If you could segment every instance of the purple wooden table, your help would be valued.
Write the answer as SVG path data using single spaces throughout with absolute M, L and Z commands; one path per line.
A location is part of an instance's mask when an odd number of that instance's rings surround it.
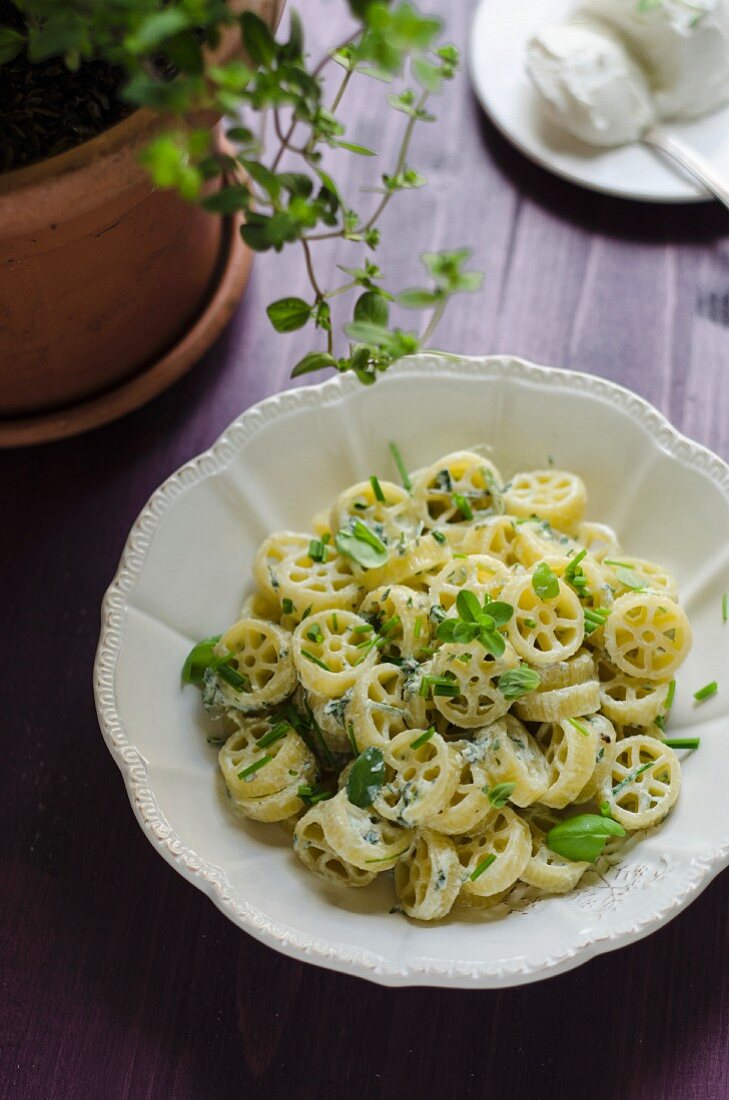
M 687 911 L 650 938 L 542 984 L 501 992 L 390 991 L 285 959 L 245 936 L 155 854 L 134 821 L 119 774 L 98 732 L 90 688 L 99 604 L 135 515 L 163 477 L 211 443 L 237 412 L 285 385 L 301 339 L 274 335 L 262 310 L 283 292 L 307 292 L 297 254 L 258 259 L 250 288 L 232 325 L 196 370 L 164 397 L 118 424 L 63 444 L 1 455 L 3 618 L 3 761 L 0 769 L 3 902 L 0 918 L 0 1096 L 14 1098 L 191 1098 L 257 1096 L 575 1097 L 685 1100 L 729 1097 L 729 976 L 727 972 L 729 876 L 715 881 Z M 486 275 L 483 292 L 454 304 L 437 336 L 440 347 L 465 353 L 510 352 L 541 362 L 591 371 L 626 384 L 658 405 L 682 429 L 729 459 L 729 216 L 717 206 L 650 208 L 592 195 L 551 178 L 513 152 L 484 120 L 462 75 L 438 106 L 446 125 L 422 128 L 411 162 L 431 180 L 426 190 L 393 203 L 387 215 L 392 239 L 380 258 L 392 287 L 418 283 L 417 251 L 469 244 Z M 351 91 L 352 139 L 381 147 L 384 171 L 395 147 L 397 122 L 372 111 L 369 86 Z M 453 40 L 464 46 L 473 4 L 439 2 Z M 311 39 L 321 42 L 338 9 L 320 0 L 308 4 Z M 331 253 L 335 262 L 352 262 L 345 243 Z

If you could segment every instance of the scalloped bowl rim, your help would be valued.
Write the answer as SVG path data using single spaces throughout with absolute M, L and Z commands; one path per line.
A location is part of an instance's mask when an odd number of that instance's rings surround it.
M 127 538 L 114 579 L 106 590 L 101 609 L 101 629 L 94 665 L 94 694 L 99 724 L 107 746 L 122 773 L 132 809 L 148 840 L 175 870 L 205 893 L 226 916 L 253 937 L 287 956 L 390 986 L 438 986 L 454 988 L 500 988 L 525 984 L 568 971 L 596 956 L 638 940 L 666 924 L 692 901 L 729 863 L 729 836 L 718 849 L 691 857 L 694 874 L 681 894 L 642 921 L 601 935 L 592 934 L 560 957 L 508 969 L 498 965 L 451 960 L 447 964 L 426 956 L 406 958 L 401 965 L 392 966 L 376 953 L 318 939 L 271 919 L 235 895 L 223 870 L 199 857 L 172 829 L 156 799 L 144 759 L 123 724 L 117 706 L 114 677 L 123 639 L 128 596 L 140 575 L 154 531 L 176 499 L 206 477 L 225 470 L 241 446 L 257 433 L 258 427 L 282 411 L 304 405 L 332 404 L 349 399 L 362 388 L 352 375 L 340 375 L 313 386 L 290 388 L 261 400 L 234 419 L 209 448 L 178 468 L 155 490 L 139 514 Z M 660 447 L 682 463 L 702 469 L 729 499 L 729 465 L 709 449 L 680 433 L 653 405 L 624 386 L 588 373 L 538 365 L 523 358 L 505 355 L 461 356 L 445 353 L 421 354 L 405 358 L 389 369 L 393 375 L 427 376 L 438 370 L 456 375 L 516 377 L 521 381 L 571 386 L 617 406 L 633 420 L 660 433 Z

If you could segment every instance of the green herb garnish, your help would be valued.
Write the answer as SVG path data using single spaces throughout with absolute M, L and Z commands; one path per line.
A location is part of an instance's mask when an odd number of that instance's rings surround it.
M 455 492 L 452 495 L 454 503 L 464 518 L 469 521 L 473 519 L 473 511 L 469 502 L 463 494 Z
M 359 755 L 352 766 L 347 782 L 347 797 L 352 804 L 365 809 L 369 807 L 377 796 L 384 783 L 385 773 L 384 757 L 381 749 L 375 746 L 370 746 Z
M 287 615 L 294 613 L 294 606 L 293 601 L 289 598 L 285 597 L 282 601 L 282 612 Z
M 297 788 L 297 795 L 306 805 L 311 806 L 334 797 L 334 792 L 322 786 L 313 786 L 304 785 Z
M 571 559 L 564 572 L 564 579 L 573 589 L 581 600 L 589 596 L 588 580 L 580 564 L 587 554 L 587 550 L 584 549 Z
M 630 772 L 617 784 L 612 789 L 612 796 L 614 798 L 631 783 L 642 774 L 655 765 L 656 761 L 650 761 L 646 763 L 638 766 Z
M 312 561 L 322 563 L 328 561 L 328 549 L 327 544 L 330 538 L 329 534 L 325 534 L 321 539 L 314 539 L 310 541 L 308 555 Z
M 498 687 L 505 699 L 512 701 L 537 689 L 541 681 L 539 673 L 522 662 L 520 667 L 506 671 L 497 679 Z
M 247 676 L 243 675 L 226 664 L 221 664 L 217 669 L 218 676 L 237 691 L 250 691 L 250 682 Z
M 368 864 L 372 864 L 390 862 L 399 858 L 410 850 L 408 845 L 405 848 L 389 857 L 383 857 L 364 860 Z
M 202 684 L 205 670 L 209 668 L 215 669 L 222 660 L 230 660 L 230 654 L 223 658 L 217 657 L 214 652 L 214 648 L 220 640 L 221 634 L 203 640 L 196 644 L 187 656 L 182 669 L 181 676 L 183 684 Z
M 355 756 L 358 756 L 360 751 L 356 740 L 353 722 L 350 721 L 347 725 L 347 735 Z
M 646 586 L 645 580 L 638 575 L 629 563 L 627 563 L 612 559 L 604 559 L 604 564 L 610 565 L 614 568 L 617 579 L 623 586 L 633 591 L 641 591 L 645 590 Z
M 320 643 L 325 639 L 318 623 L 315 623 L 306 633 L 306 637 L 311 641 L 315 643 Z
M 435 726 L 431 726 L 431 727 L 410 743 L 410 749 L 418 749 L 429 741 L 433 737 L 436 732 Z
M 366 569 L 379 567 L 387 562 L 389 555 L 387 547 L 381 539 L 368 527 L 360 520 L 355 518 L 348 528 L 341 529 L 335 536 L 335 543 L 338 551 Z
M 600 627 L 604 625 L 611 612 L 609 608 L 584 608 L 584 626 L 585 634 L 589 635 Z
M 694 698 L 697 702 L 701 702 L 715 695 L 718 691 L 718 684 L 716 681 L 712 681 L 694 693 Z
M 385 496 L 378 479 L 375 475 L 372 475 L 369 480 L 376 500 L 382 503 L 386 502 Z
M 545 562 L 541 562 L 535 569 L 532 578 L 532 588 L 539 597 L 544 600 L 549 600 L 556 599 L 559 595 L 559 581 L 549 565 Z
M 604 815 L 582 814 L 559 823 L 546 833 L 545 843 L 548 848 L 564 858 L 576 862 L 595 862 L 602 852 L 609 837 L 625 837 L 625 830 L 619 823 Z
M 404 487 L 408 492 L 412 492 L 412 483 L 408 474 L 398 447 L 394 442 L 389 442 L 389 448 Z
M 672 707 L 674 700 L 676 688 L 676 680 L 672 679 L 670 683 L 666 699 L 665 706 L 666 711 L 669 711 Z
M 431 533 L 433 538 L 440 544 L 445 544 L 447 541 L 445 534 L 439 530 L 433 530 Z
M 265 734 L 256 741 L 256 748 L 261 749 L 269 747 L 287 735 L 292 728 L 288 722 L 283 721 L 277 723 Z
M 306 649 L 302 649 L 302 655 L 314 664 L 325 671 L 329 672 L 333 671 L 328 664 Z
M 489 789 L 484 787 L 485 794 L 487 792 L 489 801 L 491 805 L 498 809 L 503 808 L 512 794 L 516 787 L 516 783 L 512 782 L 503 782 L 496 785 Z
M 700 737 L 690 737 L 688 738 L 665 739 L 662 743 L 673 749 L 697 749 L 700 745 Z
M 267 764 L 274 758 L 267 754 L 237 774 L 237 779 L 244 780 L 251 776 Z
M 581 734 L 586 737 L 589 737 L 590 732 L 578 719 L 570 717 L 566 720 Z
M 476 881 L 495 861 L 497 857 L 494 853 L 490 853 L 480 862 L 470 876 L 469 875 L 471 881 Z
M 722 596 L 722 620 L 725 624 L 729 619 L 729 596 L 726 592 Z
M 504 625 L 513 617 L 513 606 L 501 601 L 491 601 L 487 594 L 482 608 L 475 594 L 463 588 L 458 594 L 456 601 L 457 618 L 446 618 L 437 626 L 436 635 L 440 640 L 462 644 L 467 644 L 477 639 L 489 653 L 496 657 L 501 656 L 505 649 L 505 642 L 498 628 Z

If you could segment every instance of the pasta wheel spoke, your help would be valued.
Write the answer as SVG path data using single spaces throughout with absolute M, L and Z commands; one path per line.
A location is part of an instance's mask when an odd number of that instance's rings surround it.
M 450 803 L 460 777 L 460 763 L 458 755 L 439 734 L 433 733 L 428 740 L 423 740 L 424 730 L 405 730 L 394 738 L 383 750 L 389 776 L 373 803 L 374 810 L 383 817 L 407 827 L 426 824 Z
M 314 806 L 299 819 L 294 830 L 293 844 L 295 852 L 307 868 L 327 881 L 336 885 L 351 887 L 362 887 L 370 884 L 375 879 L 375 872 L 358 868 L 344 860 L 333 850 L 327 839 L 323 825 L 326 801 Z
M 580 648 L 584 635 L 584 614 L 578 595 L 563 581 L 558 579 L 559 591 L 556 597 L 548 601 L 542 599 L 534 590 L 531 575 L 512 579 L 503 589 L 501 599 L 514 607 L 514 613 L 506 628 L 507 634 L 516 653 L 525 660 L 539 668 L 567 659 Z
M 320 612 L 305 619 L 296 629 L 293 636 L 293 660 L 301 682 L 307 690 L 329 698 L 340 697 L 353 687 L 360 673 L 376 663 L 377 654 L 370 624 L 349 610 Z
M 504 783 L 514 783 L 514 789 L 508 798 L 513 804 L 520 807 L 527 806 L 541 799 L 550 784 L 550 774 L 546 758 L 539 744 L 518 719 L 509 714 L 478 733 L 473 749 L 481 748 L 482 762 L 488 776 L 489 787 Z
M 352 692 L 352 698 L 347 719 L 351 724 L 351 730 L 358 752 L 372 746 L 383 748 L 407 727 L 407 715 L 403 698 L 404 676 L 400 668 L 392 664 L 380 664 L 368 669 L 360 675 Z
M 413 498 L 421 519 L 427 526 L 471 523 L 480 514 L 501 511 L 501 476 L 495 466 L 482 456 L 474 452 L 458 451 L 444 457 L 414 477 L 413 484 Z
M 296 685 L 296 672 L 291 652 L 291 635 L 271 623 L 259 619 L 248 618 L 240 620 L 226 631 L 215 648 L 216 655 L 221 658 L 230 653 L 230 659 L 218 671 L 206 670 L 206 690 L 202 699 L 214 710 L 227 708 L 248 713 L 269 710 L 284 701 L 293 691 Z
M 467 895 L 490 896 L 511 887 L 522 874 L 531 855 L 531 838 L 527 824 L 511 809 L 505 807 L 496 812 L 486 823 L 479 832 L 454 838 L 454 842 L 463 873 L 462 893 Z
M 609 658 L 621 671 L 638 680 L 663 681 L 670 679 L 688 654 L 692 639 L 691 627 L 684 611 L 667 597 L 645 592 L 636 592 L 621 596 L 616 600 L 605 627 L 605 644 Z
M 549 786 L 539 800 L 545 805 L 556 808 L 563 808 L 577 797 L 593 773 L 598 749 L 598 727 L 591 717 L 567 719 L 553 723 L 545 723 L 537 729 L 536 737 L 545 755 L 549 771 Z
M 586 502 L 586 489 L 581 479 L 574 473 L 552 468 L 518 473 L 511 480 L 504 493 L 507 510 L 514 515 L 525 518 L 536 516 L 569 533 L 576 528 L 582 519 Z
M 441 681 L 451 681 L 446 695 L 446 683 L 436 684 L 433 688 L 433 705 L 453 725 L 463 728 L 476 728 L 489 724 L 506 713 L 510 705 L 498 685 L 499 677 L 505 672 L 518 666 L 519 662 L 511 646 L 507 646 L 501 657 L 495 659 L 475 640 L 468 645 L 452 643 L 442 645 L 430 664 L 431 675 Z
M 395 868 L 395 887 L 400 907 L 408 916 L 422 920 L 437 920 L 447 915 L 458 896 L 461 885 L 461 867 L 455 847 L 449 839 L 428 828 L 423 828 L 419 833 L 413 851 L 404 859 L 400 860 Z
M 670 747 L 650 736 L 638 735 L 625 738 L 615 744 L 611 756 L 611 765 L 600 785 L 600 797 L 609 804 L 612 817 L 628 831 L 648 828 L 657 824 L 666 816 L 677 800 L 680 788 L 680 768 L 678 758 Z

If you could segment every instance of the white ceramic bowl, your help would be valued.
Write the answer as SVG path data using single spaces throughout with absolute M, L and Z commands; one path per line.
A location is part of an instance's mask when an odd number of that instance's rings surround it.
M 588 375 L 540 367 L 507 357 L 469 358 L 423 355 L 406 360 L 368 389 L 349 376 L 268 398 L 239 417 L 209 451 L 182 467 L 155 492 L 132 529 L 115 578 L 104 600 L 95 675 L 97 710 L 106 742 L 122 771 L 138 822 L 161 855 L 243 929 L 285 954 L 390 985 L 510 986 L 547 977 L 649 933 L 682 910 L 729 860 L 729 738 L 726 733 L 729 626 L 721 622 L 721 594 L 729 589 L 729 467 L 712 453 L 678 434 L 655 409 L 623 388 Z M 616 526 L 628 553 L 657 559 L 675 571 L 695 632 L 695 648 L 681 672 L 670 732 L 702 736 L 702 747 L 685 759 L 682 797 L 667 822 L 641 842 L 602 880 L 589 881 L 570 896 L 539 901 L 520 913 L 496 920 L 460 913 L 436 926 L 420 926 L 387 912 L 393 900 L 389 883 L 349 892 L 321 883 L 300 865 L 282 829 L 235 820 L 226 807 L 197 692 L 180 688 L 180 667 L 191 644 L 233 622 L 248 585 L 254 549 L 273 528 L 300 528 L 342 488 L 373 473 L 394 478 L 386 446 L 393 438 L 412 469 L 452 449 L 487 441 L 503 474 L 553 461 L 582 475 L 590 493 L 588 515 Z M 697 707 L 692 691 L 714 678 L 720 682 L 719 696 Z

